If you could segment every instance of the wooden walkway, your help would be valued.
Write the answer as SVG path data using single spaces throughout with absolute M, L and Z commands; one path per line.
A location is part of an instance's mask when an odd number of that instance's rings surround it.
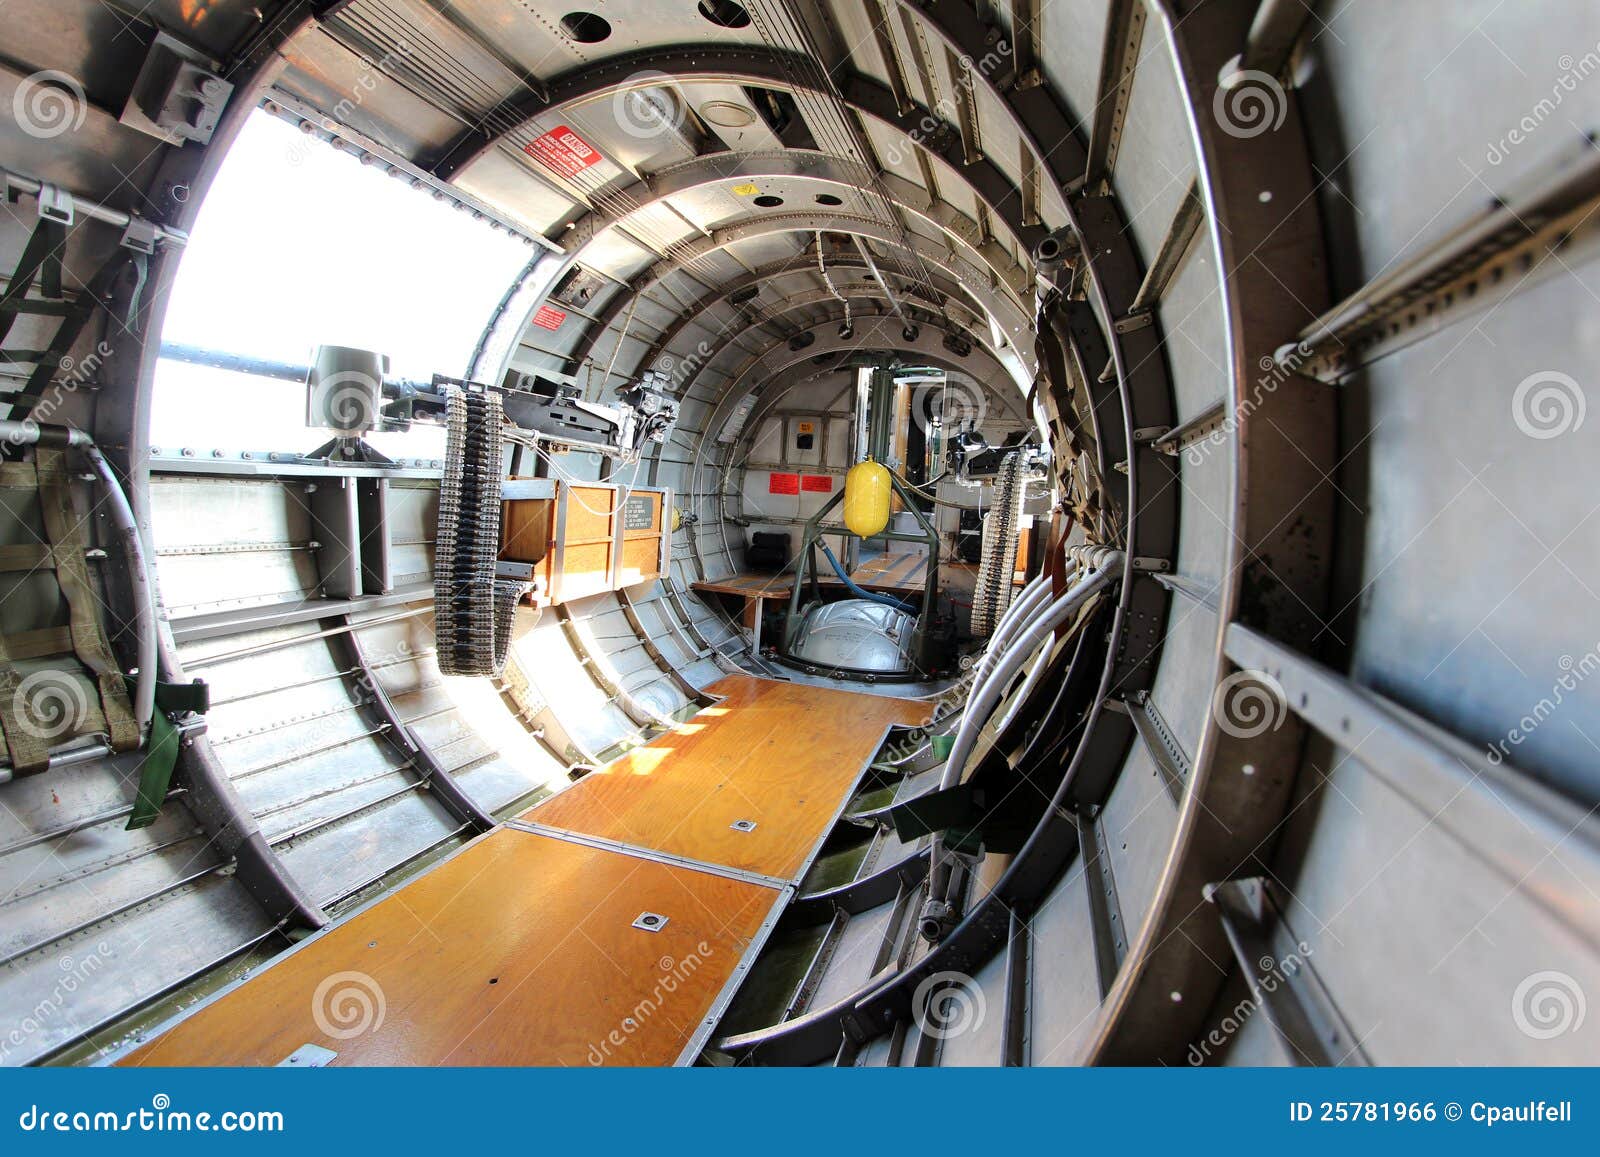
M 927 706 L 916 702 L 733 675 L 707 689 L 726 698 L 666 736 L 623 757 L 523 815 L 525 820 L 667 853 L 716 863 L 786 881 L 798 880 L 889 724 L 925 722 Z
M 199 1006 L 118 1062 L 127 1065 L 278 1065 L 289 1061 L 351 1065 L 662 1065 L 693 1058 L 707 1024 L 733 989 L 739 963 L 756 950 L 845 803 L 889 723 L 925 722 L 925 705 L 734 675 L 708 688 L 724 700 L 456 853 L 416 879 L 275 959 L 261 971 Z

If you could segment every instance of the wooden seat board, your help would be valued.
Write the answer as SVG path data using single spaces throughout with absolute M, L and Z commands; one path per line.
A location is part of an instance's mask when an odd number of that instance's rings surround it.
M 894 594 L 921 593 L 925 577 L 925 555 L 913 552 L 880 556 L 863 563 L 850 573 L 851 580 L 864 589 L 875 592 Z M 704 592 L 774 600 L 787 600 L 793 589 L 793 573 L 788 571 L 778 574 L 734 574 L 718 579 L 697 581 L 690 584 L 692 590 Z M 822 586 L 834 589 L 842 587 L 840 580 L 825 565 L 818 581 Z
M 370 907 L 292 950 L 120 1061 L 129 1065 L 277 1065 L 307 1043 L 336 1051 L 335 1065 L 669 1065 L 677 1059 L 783 894 L 779 889 L 501 827 Z M 658 933 L 631 927 L 646 910 L 669 918 Z
M 805 869 L 814 848 L 833 821 L 890 723 L 921 724 L 930 714 L 926 703 L 734 675 L 707 688 L 726 699 L 523 814 L 523 820 L 792 881 Z M 738 820 L 754 821 L 754 831 L 739 831 L 731 827 Z

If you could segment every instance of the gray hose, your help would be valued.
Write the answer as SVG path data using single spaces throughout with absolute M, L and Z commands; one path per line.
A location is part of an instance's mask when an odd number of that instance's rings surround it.
M 973 694 L 983 682 L 1005 647 L 1006 641 L 1018 626 L 1041 605 L 1041 601 L 1049 594 L 1051 587 L 1049 574 L 1041 574 L 1031 581 L 1021 594 L 1009 604 L 996 627 L 985 650 L 977 663 L 973 684 Z
M 1121 551 L 1104 551 L 1094 558 L 1087 573 L 1069 590 L 1049 605 L 1048 610 L 1037 614 L 1001 657 L 997 666 L 973 697 L 957 731 L 941 780 L 941 788 L 958 786 L 967 760 L 976 744 L 978 734 L 994 709 L 1004 689 L 1033 651 L 1089 597 L 1103 588 L 1121 573 L 1125 558 Z
M 17 445 L 38 445 L 57 448 L 75 447 L 84 451 L 106 491 L 110 504 L 110 513 L 119 533 L 127 559 L 134 604 L 138 674 L 132 706 L 135 719 L 143 732 L 153 716 L 157 654 L 156 621 L 153 597 L 142 543 L 131 506 L 121 485 L 101 452 L 85 432 L 70 426 L 42 423 L 30 420 L 0 420 L 0 440 Z
M 1047 639 L 1040 647 L 1036 659 L 1030 668 L 1018 693 L 1014 696 L 1010 707 L 995 727 L 998 732 L 1003 732 L 1007 728 L 1026 702 L 1042 676 L 1054 651 L 1051 641 Z
M 101 451 L 92 444 L 86 447 L 86 453 L 107 493 L 112 518 L 122 539 L 133 596 L 138 670 L 133 703 L 134 718 L 143 731 L 153 718 L 157 660 L 156 617 L 152 590 L 140 533 L 131 506 L 124 490 Z
M 994 675 L 1001 658 L 1009 649 L 1012 642 L 1020 632 L 1025 631 L 1040 615 L 1048 612 L 1053 585 L 1048 576 L 1042 576 L 1039 588 L 1026 591 L 1024 597 L 1014 601 L 1008 609 L 1015 606 L 1019 612 L 1007 623 L 1003 623 L 1004 631 L 999 633 L 986 651 L 968 694 L 966 707 L 969 711 Z M 1068 574 L 1069 580 L 1076 576 L 1074 571 Z

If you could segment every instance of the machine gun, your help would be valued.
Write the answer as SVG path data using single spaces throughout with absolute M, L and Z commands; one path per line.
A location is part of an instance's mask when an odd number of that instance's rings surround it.
M 404 431 L 417 422 L 447 425 L 450 391 L 490 390 L 498 395 L 506 440 L 602 454 L 627 463 L 636 461 L 647 444 L 664 443 L 677 417 L 677 402 L 665 395 L 665 376 L 650 370 L 642 379 L 617 391 L 615 405 L 586 401 L 573 378 L 551 372 L 510 372 L 499 388 L 436 374 L 426 383 L 387 376 L 388 358 L 373 351 L 322 345 L 307 372 L 307 424 L 331 429 L 335 436 L 308 457 L 382 465 L 389 460 L 363 440 L 366 433 Z
M 499 572 L 504 441 L 596 453 L 627 463 L 636 462 L 647 444 L 665 442 L 677 417 L 677 403 L 664 394 L 664 376 L 653 373 L 619 391 L 614 406 L 585 401 L 576 382 L 560 374 L 512 372 L 500 388 L 436 374 L 428 384 L 387 378 L 388 359 L 372 351 L 322 346 L 307 373 L 308 424 L 330 427 L 336 436 L 311 456 L 380 466 L 393 463 L 363 440 L 366 432 L 408 430 L 414 423 L 443 424 L 448 432 L 440 491 L 434 572 L 437 657 L 441 672 L 448 675 L 498 675 L 505 665 L 515 610 L 534 583 Z

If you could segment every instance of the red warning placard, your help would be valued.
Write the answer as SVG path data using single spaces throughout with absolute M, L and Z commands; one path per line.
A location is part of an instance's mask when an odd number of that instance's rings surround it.
M 552 331 L 557 330 L 563 324 L 567 317 L 566 312 L 551 307 L 547 305 L 541 305 L 536 311 L 533 317 L 533 324 Z
M 801 480 L 802 491 L 814 493 L 831 493 L 833 489 L 833 480 L 831 476 L 823 475 L 804 475 Z
M 569 127 L 563 125 L 543 134 L 523 147 L 526 152 L 559 175 L 572 177 L 603 160 L 602 155 Z
M 800 475 L 792 473 L 772 473 L 769 477 L 769 493 L 781 495 L 797 495 L 800 490 Z

